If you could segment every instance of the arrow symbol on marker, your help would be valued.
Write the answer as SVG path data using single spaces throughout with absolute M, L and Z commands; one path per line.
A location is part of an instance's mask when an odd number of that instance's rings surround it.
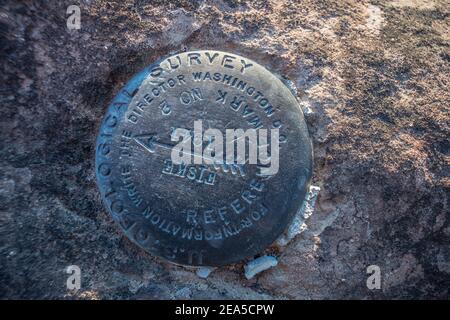
M 157 135 L 158 134 L 154 133 L 147 134 L 135 135 L 134 138 L 135 141 L 146 150 L 151 153 L 155 153 L 157 148 L 159 148 L 171 151 L 175 145 L 170 144 L 157 141 Z M 232 174 L 235 174 L 239 171 L 240 176 L 245 176 L 244 165 L 240 164 L 215 164 L 211 166 L 213 166 L 216 170 L 220 169 L 225 172 L 231 171 Z M 214 158 L 193 152 L 183 150 L 179 150 L 184 154 L 208 160 L 214 163 L 215 159 Z
M 156 151 L 156 147 L 159 147 L 165 149 L 170 150 L 175 146 L 173 145 L 164 143 L 157 141 L 156 134 L 157 133 L 152 133 L 148 134 L 134 135 L 134 140 L 148 151 L 151 153 L 155 153 Z
M 148 151 L 151 153 L 155 153 L 157 147 L 171 151 L 175 145 L 170 144 L 157 141 L 157 134 L 155 133 L 150 133 L 152 134 L 148 134 L 136 135 L 134 138 L 137 143 L 143 147 Z M 208 160 L 213 161 L 216 159 L 206 156 L 193 152 L 186 151 L 184 150 L 179 150 L 184 154 L 189 155 L 195 157 L 199 157 Z

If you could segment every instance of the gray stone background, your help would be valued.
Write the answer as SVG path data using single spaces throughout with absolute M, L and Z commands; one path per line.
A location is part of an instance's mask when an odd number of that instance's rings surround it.
M 449 173 L 449 145 L 450 3 L 444 0 L 370 0 L 240 1 L 236 0 L 170 1 L 12 1 L 0 1 L 1 134 L 0 147 L 0 298 L 153 299 L 204 298 L 267 298 L 286 299 L 449 298 L 450 276 Z M 133 74 L 161 56 L 184 49 L 218 49 L 246 56 L 291 80 L 297 88 L 302 107 L 309 111 L 308 122 L 315 149 L 314 184 L 321 187 L 315 213 L 307 221 L 308 228 L 286 247 L 273 252 L 279 260 L 279 265 L 246 281 L 240 264 L 217 270 L 206 279 L 200 279 L 192 271 L 163 262 L 148 255 L 127 240 L 103 208 L 96 186 L 93 164 L 95 136 L 108 103 Z M 77 292 L 67 291 L 65 267 L 75 264 L 82 270 L 81 289 Z M 379 264 L 382 274 L 382 290 L 369 290 L 366 286 L 366 266 Z M 81 7 L 81 30 L 68 30 L 66 9 L 71 3 Z

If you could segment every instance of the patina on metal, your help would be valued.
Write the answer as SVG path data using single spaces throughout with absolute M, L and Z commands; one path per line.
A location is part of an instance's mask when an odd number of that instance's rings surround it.
M 240 261 L 260 253 L 280 236 L 303 203 L 312 174 L 312 148 L 303 114 L 296 99 L 287 86 L 270 72 L 252 60 L 230 53 L 209 50 L 179 53 L 161 60 L 146 68 L 129 81 L 113 100 L 101 125 L 96 144 L 96 175 L 102 198 L 107 209 L 132 241 L 149 253 L 178 264 L 196 266 L 221 266 Z M 229 166 L 210 166 L 202 164 L 178 165 L 171 162 L 171 134 L 175 128 L 192 129 L 196 120 L 202 120 L 206 126 L 223 130 L 230 128 L 279 129 L 280 161 L 278 173 L 268 176 L 258 174 L 257 165 Z

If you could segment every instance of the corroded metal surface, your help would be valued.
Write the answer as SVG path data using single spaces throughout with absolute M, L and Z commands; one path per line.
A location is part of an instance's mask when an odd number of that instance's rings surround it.
M 199 266 L 221 266 L 254 256 L 276 240 L 286 227 L 303 202 L 312 171 L 312 149 L 303 115 L 294 96 L 280 80 L 256 62 L 233 54 L 216 51 L 196 51 L 182 53 L 163 59 L 145 69 L 133 78 L 113 100 L 102 123 L 96 144 L 96 171 L 98 184 L 106 207 L 130 239 L 149 253 L 179 264 Z M 196 120 L 202 120 L 204 126 L 221 130 L 232 128 L 279 129 L 280 155 L 279 171 L 271 177 L 259 174 L 257 165 L 228 166 L 224 165 L 215 166 L 202 164 L 176 165 L 171 160 L 171 134 L 176 127 L 192 130 Z

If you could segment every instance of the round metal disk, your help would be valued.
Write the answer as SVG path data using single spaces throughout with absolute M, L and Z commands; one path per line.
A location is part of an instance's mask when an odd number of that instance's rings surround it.
M 210 50 L 180 53 L 158 61 L 135 76 L 118 94 L 112 102 L 101 125 L 96 146 L 96 174 L 101 195 L 108 210 L 130 239 L 149 253 L 178 264 L 197 266 L 221 266 L 252 257 L 261 252 L 281 235 L 304 201 L 312 170 L 312 148 L 303 114 L 294 95 L 279 79 L 254 61 L 234 54 Z M 194 121 L 202 120 L 202 131 L 213 128 L 225 133 L 225 129 L 279 129 L 279 171 L 272 175 L 263 175 L 258 164 L 230 165 L 176 164 L 171 161 L 171 149 L 177 143 L 170 139 L 175 128 L 194 129 Z

